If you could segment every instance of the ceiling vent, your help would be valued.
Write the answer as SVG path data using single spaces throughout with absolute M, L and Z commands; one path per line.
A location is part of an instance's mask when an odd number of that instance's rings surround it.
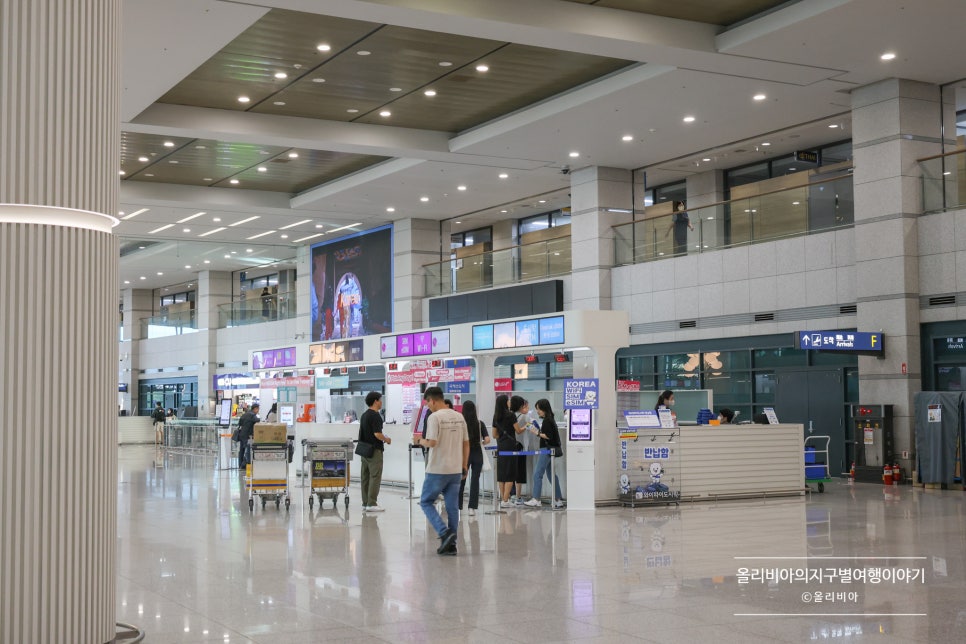
M 857 313 L 857 305 L 853 304 L 849 305 L 843 305 L 839 307 L 839 315 L 853 315 Z
M 683 329 L 688 328 L 696 328 L 697 324 L 695 320 L 691 320 L 689 321 L 683 321 L 679 322 L 679 328 Z
M 773 321 L 775 318 L 775 313 L 762 313 L 760 314 L 755 314 L 754 318 L 755 322 L 769 321 Z
M 930 306 L 941 306 L 956 305 L 956 295 L 945 295 L 941 296 L 930 297 L 928 301 Z

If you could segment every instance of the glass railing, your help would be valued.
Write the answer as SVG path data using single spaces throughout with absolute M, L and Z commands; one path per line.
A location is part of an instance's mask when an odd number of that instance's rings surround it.
M 620 265 L 650 261 L 803 235 L 851 226 L 854 222 L 852 169 L 847 169 L 836 177 L 817 179 L 803 185 L 689 209 L 687 219 L 673 214 L 650 216 L 645 212 L 643 219 L 631 223 L 615 226 L 615 264 Z
M 571 257 L 571 236 L 566 236 L 550 240 L 533 243 L 430 264 L 424 266 L 426 295 L 430 297 L 493 287 L 571 273 L 572 268 Z
M 194 310 L 144 318 L 140 319 L 142 338 L 156 338 L 197 332 L 197 322 Z
M 263 297 L 255 297 L 219 306 L 219 328 L 235 327 L 294 318 L 297 314 L 297 299 L 295 291 L 286 291 Z
M 961 149 L 952 152 L 918 160 L 922 176 L 923 212 L 927 213 L 959 208 L 966 206 L 966 149 Z

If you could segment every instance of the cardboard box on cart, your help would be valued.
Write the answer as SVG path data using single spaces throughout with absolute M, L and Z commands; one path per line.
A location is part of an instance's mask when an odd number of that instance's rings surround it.
M 287 425 L 280 423 L 257 423 L 254 427 L 254 434 L 253 441 L 258 444 L 272 444 L 285 445 L 287 438 Z

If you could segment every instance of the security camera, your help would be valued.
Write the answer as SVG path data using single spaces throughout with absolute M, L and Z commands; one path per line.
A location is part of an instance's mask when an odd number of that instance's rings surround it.
M 565 166 L 561 169 L 561 173 L 565 175 L 569 175 L 570 171 L 571 171 L 569 167 L 570 166 Z

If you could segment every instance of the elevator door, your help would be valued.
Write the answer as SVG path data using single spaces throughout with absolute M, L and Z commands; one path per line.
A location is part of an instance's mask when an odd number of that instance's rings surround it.
M 781 422 L 800 423 L 805 427 L 805 436 L 809 436 L 808 429 L 810 420 L 814 430 L 812 435 L 826 435 L 830 437 L 829 449 L 830 453 L 829 470 L 834 477 L 847 471 L 844 416 L 845 410 L 845 395 L 842 370 L 812 370 L 807 371 L 781 372 L 777 377 L 775 404 L 776 414 Z

